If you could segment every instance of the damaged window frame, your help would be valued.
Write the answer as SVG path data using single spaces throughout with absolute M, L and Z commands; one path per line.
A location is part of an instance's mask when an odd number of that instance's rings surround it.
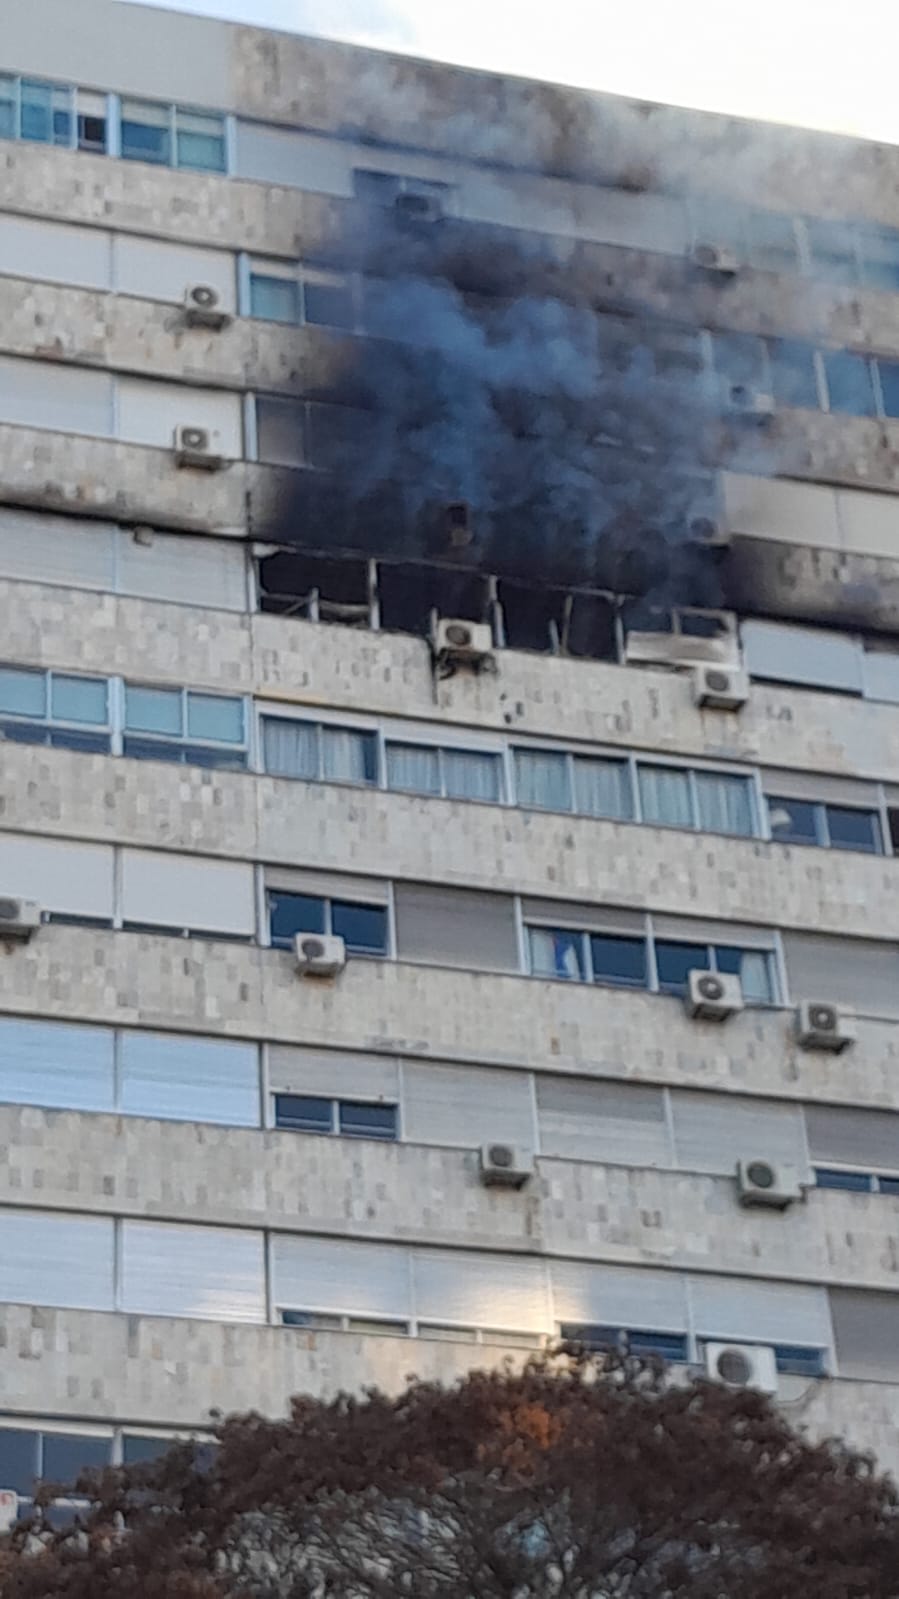
M 299 260 L 242 255 L 239 260 L 240 314 L 251 319 L 283 326 L 309 326 L 358 335 L 365 335 L 363 279 L 358 273 L 316 266 Z M 346 321 L 330 321 L 326 318 L 309 315 L 310 292 L 318 287 L 345 291 L 350 303 L 351 315 Z M 293 291 L 293 314 L 289 316 L 266 315 L 254 306 L 254 287 L 265 282 L 275 282 L 289 286 Z

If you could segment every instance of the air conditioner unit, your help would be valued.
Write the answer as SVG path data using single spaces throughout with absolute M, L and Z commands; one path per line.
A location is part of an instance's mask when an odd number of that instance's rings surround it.
M 803 1001 L 798 1005 L 796 1013 L 796 1034 L 798 1042 L 805 1048 L 840 1052 L 854 1042 L 857 1036 L 854 1013 L 831 1002 L 815 1001 Z
M 460 619 L 442 618 L 437 620 L 434 641 L 434 651 L 439 662 L 469 665 L 476 668 L 494 660 L 492 631 L 490 625 L 485 623 L 475 623 Z
M 484 1186 L 500 1186 L 518 1189 L 525 1185 L 533 1174 L 533 1159 L 531 1154 L 511 1144 L 495 1142 L 482 1145 L 480 1152 L 480 1177 Z
M 223 307 L 221 294 L 214 286 L 206 284 L 194 284 L 187 287 L 184 297 L 185 320 L 189 326 L 202 327 L 215 330 L 221 329 L 231 321 L 231 316 Z
M 693 541 L 712 548 L 726 548 L 733 542 L 731 532 L 724 523 L 711 516 L 699 514 L 690 518 L 687 525 L 688 536 Z
M 174 447 L 176 463 L 179 467 L 190 467 L 213 471 L 220 470 L 224 464 L 224 458 L 217 449 L 218 435 L 203 427 L 182 424 L 175 429 L 174 438 Z
M 775 415 L 776 405 L 773 394 L 755 389 L 748 385 L 740 384 L 733 384 L 728 387 L 726 401 L 728 410 L 733 414 L 751 418 L 762 423 Z
M 693 700 L 699 707 L 736 711 L 745 704 L 749 695 L 749 681 L 747 673 L 740 668 L 714 664 L 696 666 L 693 675 Z
M 765 1207 L 775 1209 L 784 1209 L 792 1203 L 802 1198 L 802 1188 L 796 1168 L 778 1165 L 765 1158 L 753 1158 L 738 1160 L 736 1172 L 740 1204 L 746 1207 Z
M 733 974 L 717 973 L 696 968 L 688 973 L 685 1001 L 687 1012 L 693 1018 L 721 1022 L 744 1009 L 742 989 L 739 977 Z
M 294 946 L 297 971 L 304 976 L 333 977 L 344 969 L 346 962 L 345 940 L 341 936 L 305 933 L 295 935 Z
M 395 210 L 405 220 L 430 223 L 440 220 L 445 213 L 440 195 L 410 191 L 398 194 L 394 201 Z
M 0 900 L 0 940 L 11 940 L 28 941 L 41 925 L 41 911 L 39 906 L 34 902 L 15 897 L 2 896 Z
M 704 1351 L 707 1376 L 731 1389 L 752 1389 L 769 1394 L 777 1393 L 778 1381 L 775 1352 L 772 1348 L 766 1346 L 718 1343 L 708 1342 Z
M 692 259 L 695 265 L 707 272 L 728 276 L 733 276 L 738 272 L 740 263 L 736 251 L 731 247 L 707 241 L 698 243 L 692 249 Z

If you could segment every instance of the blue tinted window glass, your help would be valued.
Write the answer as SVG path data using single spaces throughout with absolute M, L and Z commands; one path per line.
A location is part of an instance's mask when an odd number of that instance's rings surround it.
M 772 387 L 776 401 L 780 405 L 802 408 L 817 409 L 819 405 L 819 395 L 813 350 L 810 346 L 797 341 L 785 340 L 770 340 L 769 351 Z
M 128 685 L 125 691 L 125 727 L 136 731 L 180 736 L 183 730 L 183 714 L 181 693 L 177 690 L 141 688 Z
M 710 965 L 708 948 L 704 945 L 663 941 L 657 941 L 655 947 L 659 987 L 663 990 L 677 992 L 685 989 L 690 970 L 707 969 Z
M 280 1128 L 330 1134 L 332 1130 L 332 1102 L 329 1098 L 284 1094 L 275 1094 L 275 1124 Z
M 320 898 L 288 893 L 273 892 L 269 894 L 270 926 L 272 943 L 288 946 L 297 932 L 320 933 L 325 932 L 325 902 Z
M 341 1101 L 338 1108 L 340 1133 L 344 1135 L 375 1137 L 385 1139 L 397 1139 L 397 1106 L 359 1102 Z
M 879 818 L 875 812 L 846 807 L 826 806 L 826 813 L 830 842 L 833 847 L 879 854 L 881 847 Z
M 13 138 L 16 134 L 16 89 L 15 80 L 9 76 L 3 74 L 0 78 L 0 137 Z
M 170 109 L 167 105 L 130 101 L 124 101 L 122 105 L 121 122 L 121 154 L 124 159 L 132 159 L 167 165 L 172 161 L 170 118 Z
M 334 901 L 331 907 L 332 932 L 343 937 L 348 951 L 358 953 L 386 954 L 387 944 L 387 915 L 385 907 L 339 902 Z
M 295 324 L 299 319 L 299 295 L 296 281 L 254 273 L 250 277 L 250 314 L 255 318 Z
M 21 1494 L 30 1494 L 39 1471 L 38 1447 L 40 1435 L 36 1432 L 21 1429 L 0 1428 L 0 1484 Z
M 582 933 L 542 927 L 532 927 L 528 929 L 532 972 L 537 975 L 583 981 L 586 975 L 584 965 L 584 937 Z
M 42 1476 L 45 1481 L 72 1487 L 81 1472 L 88 1469 L 101 1469 L 110 1463 L 111 1451 L 111 1438 L 80 1436 L 68 1434 L 43 1433 L 43 1453 Z
M 352 330 L 355 324 L 355 315 L 352 290 L 349 284 L 337 282 L 318 282 L 306 280 L 304 284 L 304 297 L 305 319 L 307 323 Z
M 171 1447 L 173 1440 L 125 1434 L 122 1442 L 123 1460 L 124 1465 L 132 1465 L 157 1459 Z
M 179 763 L 183 763 L 185 758 L 185 746 L 180 743 L 172 743 L 163 739 L 153 739 L 125 736 L 123 743 L 123 753 L 126 757 L 134 759 L 157 760 Z
M 109 753 L 111 745 L 110 734 L 86 732 L 70 728 L 50 730 L 48 737 L 48 742 L 52 748 L 62 748 L 89 753 Z
M 806 225 L 814 272 L 834 281 L 846 284 L 856 283 L 858 276 L 853 229 L 846 223 L 821 220 L 809 220 Z
M 817 820 L 817 806 L 811 802 L 767 796 L 767 802 L 772 839 L 779 842 L 789 842 L 803 844 L 816 844 L 820 842 Z
M 878 363 L 885 416 L 894 418 L 899 417 L 899 363 L 880 360 Z M 899 281 L 895 286 L 899 289 Z
M 893 1177 L 882 1176 L 878 1178 L 878 1187 L 880 1192 L 886 1195 L 899 1195 L 899 1178 Z
M 815 1168 L 815 1177 L 817 1186 L 821 1188 L 836 1189 L 859 1192 L 870 1192 L 873 1186 L 871 1174 L 862 1172 L 844 1171 L 839 1169 Z
M 861 416 L 871 416 L 875 414 L 875 406 L 870 367 L 866 358 L 847 351 L 824 351 L 824 360 L 831 411 Z
M 244 709 L 242 699 L 196 693 L 187 693 L 187 715 L 188 733 L 190 737 L 220 742 L 242 743 L 244 736 Z
M 66 146 L 70 144 L 72 123 L 71 114 L 72 95 L 69 89 L 42 82 L 23 80 L 21 84 L 21 100 L 20 127 L 21 137 L 26 140 Z
M 51 680 L 51 715 L 54 719 L 104 725 L 107 721 L 107 684 L 105 680 L 96 680 L 71 676 L 54 675 Z
M 221 117 L 198 114 L 178 110 L 176 114 L 176 145 L 177 165 L 182 168 L 223 173 L 226 168 L 226 152 L 223 121 Z
M 38 718 L 43 718 L 46 714 L 47 677 L 43 672 L 24 671 L 11 668 L 0 668 L 0 709 L 3 713 Z
M 779 1372 L 810 1376 L 822 1376 L 825 1372 L 825 1351 L 819 1348 L 779 1344 L 774 1346 L 776 1367 Z
M 647 979 L 647 964 L 645 939 L 634 937 L 621 937 L 614 935 L 596 935 L 590 936 L 590 944 L 594 980 L 630 986 L 645 986 Z

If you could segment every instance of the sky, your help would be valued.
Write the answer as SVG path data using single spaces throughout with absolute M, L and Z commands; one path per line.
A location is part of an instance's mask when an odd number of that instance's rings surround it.
M 642 98 L 791 123 L 899 143 L 899 9 L 894 0 L 646 0 L 488 0 L 178 0 L 142 0 L 174 9 L 312 34 L 474 66 L 547 79 Z

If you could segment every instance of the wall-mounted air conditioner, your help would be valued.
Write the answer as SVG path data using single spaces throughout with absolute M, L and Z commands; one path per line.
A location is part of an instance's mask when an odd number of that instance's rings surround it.
M 745 1006 L 739 977 L 733 974 L 711 972 L 702 968 L 688 972 L 685 1003 L 688 1014 L 691 1018 L 721 1022 L 741 1011 Z
M 857 1036 L 854 1013 L 829 1001 L 802 1001 L 796 1008 L 796 1034 L 799 1044 L 805 1048 L 840 1052 L 855 1042 Z
M 701 707 L 721 710 L 736 711 L 746 703 L 749 695 L 749 681 L 747 673 L 740 668 L 714 664 L 696 666 L 693 676 L 693 695 L 695 704 Z
M 696 243 L 691 253 L 693 263 L 706 272 L 723 276 L 733 276 L 738 272 L 740 263 L 737 253 L 732 247 L 710 241 Z
M 395 198 L 394 205 L 397 214 L 404 220 L 425 223 L 432 223 L 442 219 L 445 213 L 442 198 L 438 193 L 400 192 Z
M 195 468 L 210 471 L 220 470 L 224 464 L 224 458 L 218 449 L 219 435 L 206 428 L 187 424 L 178 426 L 174 434 L 174 452 L 177 466 Z
M 35 902 L 16 897 L 1 896 L 0 901 L 0 940 L 14 940 L 27 942 L 41 926 L 41 909 Z
M 533 1157 L 529 1152 L 511 1144 L 491 1141 L 480 1148 L 479 1167 L 481 1181 L 486 1186 L 499 1186 L 520 1189 L 533 1175 Z
M 436 658 L 442 664 L 471 666 L 476 669 L 495 662 L 491 625 L 484 623 L 476 623 L 461 619 L 439 618 L 436 624 L 433 645 Z
M 346 962 L 346 951 L 344 939 L 337 935 L 300 933 L 295 936 L 294 945 L 296 968 L 301 975 L 312 977 L 334 977 L 344 969 Z
M 802 1198 L 802 1188 L 796 1168 L 780 1165 L 762 1156 L 738 1160 L 736 1176 L 740 1203 L 745 1207 L 763 1207 L 782 1210 Z
M 706 1375 L 713 1380 L 733 1389 L 753 1389 L 769 1394 L 776 1394 L 778 1387 L 778 1379 L 775 1354 L 772 1348 L 761 1345 L 716 1343 L 709 1342 L 704 1347 Z
M 202 327 L 213 330 L 219 330 L 227 325 L 232 319 L 230 314 L 225 310 L 219 290 L 209 284 L 194 284 L 187 287 L 184 297 L 184 306 L 185 320 L 189 326 Z
M 727 387 L 725 401 L 727 410 L 733 415 L 748 418 L 761 423 L 770 420 L 776 413 L 776 404 L 774 396 L 769 392 L 756 389 L 749 385 L 741 384 L 732 384 Z

